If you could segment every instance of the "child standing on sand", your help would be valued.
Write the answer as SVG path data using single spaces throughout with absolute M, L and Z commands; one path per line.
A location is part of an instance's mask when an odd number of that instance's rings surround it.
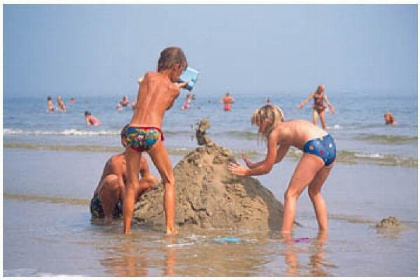
M 270 172 L 274 164 L 279 162 L 284 158 L 291 145 L 303 151 L 303 154 L 295 170 L 288 187 L 284 195 L 284 213 L 282 227 L 282 232 L 286 234 L 290 234 L 296 215 L 297 199 L 308 185 L 308 193 L 314 207 L 320 231 L 326 231 L 328 227 L 327 209 L 326 204 L 321 194 L 321 188 L 329 175 L 336 157 L 336 147 L 333 139 L 327 132 L 315 125 L 307 121 L 301 120 L 297 120 L 285 121 L 283 113 L 280 108 L 272 104 L 268 104 L 256 110 L 252 116 L 251 123 L 255 125 L 259 128 L 259 133 L 264 137 L 267 142 L 267 154 L 265 160 L 255 163 L 250 162 L 245 155 L 242 156 L 249 169 L 235 163 L 230 163 L 228 167 L 231 173 L 240 176 L 249 176 L 266 174 Z
M 189 81 L 181 83 L 177 82 L 183 72 L 187 67 L 187 61 L 182 49 L 175 47 L 169 47 L 162 51 L 158 63 L 157 72 L 148 72 L 139 85 L 139 89 L 136 107 L 129 127 L 127 133 L 126 159 L 127 163 L 127 185 L 126 194 L 124 198 L 123 206 L 124 234 L 130 233 L 135 200 L 135 193 L 139 188 L 138 175 L 143 152 L 147 152 L 158 170 L 160 174 L 165 188 L 164 201 L 164 206 L 166 222 L 166 234 L 176 234 L 175 221 L 175 179 L 168 153 L 163 143 L 164 137 L 161 129 L 164 115 L 166 110 L 170 109 L 173 105 L 175 100 L 180 95 L 180 89 L 185 87 Z

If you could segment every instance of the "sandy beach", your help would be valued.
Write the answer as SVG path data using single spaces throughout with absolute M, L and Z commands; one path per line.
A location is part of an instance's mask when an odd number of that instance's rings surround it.
M 104 276 L 343 276 L 416 276 L 418 272 L 417 172 L 416 168 L 379 166 L 368 164 L 337 164 L 324 188 L 324 195 L 329 208 L 330 230 L 328 236 L 318 236 L 317 227 L 310 201 L 304 192 L 299 202 L 297 221 L 303 226 L 295 228 L 294 235 L 296 242 L 286 243 L 281 240 L 278 232 L 221 231 L 215 230 L 202 234 L 181 230 L 179 236 L 169 239 L 160 231 L 134 224 L 132 236 L 126 237 L 122 234 L 122 220 L 115 220 L 111 226 L 103 226 L 91 223 L 88 204 L 105 160 L 111 153 L 10 149 L 4 149 L 4 159 L 8 164 L 4 166 L 4 276 L 55 276 L 59 275 Z M 268 175 L 258 178 L 280 201 L 296 162 L 294 158 L 287 158 Z M 379 231 L 375 227 L 376 223 L 389 216 L 395 216 L 404 224 L 404 230 Z M 221 237 L 234 237 L 240 239 L 240 243 L 219 243 L 213 239 Z M 61 174 L 61 179 L 46 180 L 51 174 Z M 183 156 L 170 156 L 174 166 Z M 23 177 L 20 170 L 25 170 Z
M 418 7 L 417 3 L 387 4 L 267 3 L 198 5 L 189 2 L 181 4 L 139 3 L 104 5 L 45 4 L 27 5 L 14 1 L 3 6 L 3 147 L 3 277 L 89 276 L 168 276 L 273 277 L 296 276 L 373 277 L 418 277 Z M 292 240 L 285 240 L 277 229 L 282 225 L 284 193 L 303 151 L 292 146 L 285 158 L 266 175 L 252 178 L 237 178 L 225 169 L 233 156 L 239 163 L 243 153 L 254 163 L 266 158 L 267 146 L 250 121 L 254 111 L 268 103 L 281 107 L 285 121 L 305 120 L 323 127 L 335 140 L 337 151 L 335 166 L 321 190 L 328 209 L 328 234 L 320 234 L 312 205 L 305 190 L 299 198 Z M 137 202 L 131 235 L 124 236 L 122 219 L 106 225 L 91 220 L 89 204 L 107 161 L 113 155 L 123 152 L 120 136 L 121 129 L 128 123 L 161 128 L 177 179 L 176 216 L 180 234 L 169 239 L 164 233 L 162 194 L 156 186 Z M 197 127 L 204 118 L 212 124 L 206 131 L 216 145 L 233 153 L 206 149 L 197 154 Z M 174 85 L 188 67 L 199 73 L 192 89 L 175 90 Z M 290 143 L 297 129 L 284 129 L 279 143 Z M 185 56 L 167 56 L 165 49 L 173 46 L 182 49 Z M 158 177 L 158 172 L 149 159 L 151 173 Z M 98 120 L 92 123 L 84 117 L 90 114 Z M 391 115 L 395 122 L 386 124 L 386 117 Z M 308 143 L 315 133 L 299 141 Z M 166 206 L 172 211 L 171 198 Z

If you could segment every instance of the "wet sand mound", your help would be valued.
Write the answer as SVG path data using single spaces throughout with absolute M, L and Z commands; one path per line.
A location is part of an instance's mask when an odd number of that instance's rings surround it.
M 400 229 L 402 228 L 402 224 L 397 218 L 393 216 L 389 216 L 388 218 L 385 218 L 380 221 L 376 226 L 377 229 Z
M 268 189 L 262 186 L 258 180 L 250 177 L 238 177 L 230 173 L 227 168 L 228 163 L 235 161 L 233 155 L 228 149 L 215 145 L 204 131 L 211 125 L 207 121 L 202 121 L 197 131 L 197 139 L 200 145 L 205 145 L 189 153 L 175 166 L 174 170 L 176 181 L 176 223 L 180 228 L 199 229 L 243 229 L 256 231 L 280 229 L 282 220 L 283 206 Z M 155 227 L 161 227 L 165 225 L 165 220 L 163 206 L 163 198 L 164 188 L 160 183 L 157 188 L 143 195 L 136 205 L 134 216 L 141 224 L 145 224 Z

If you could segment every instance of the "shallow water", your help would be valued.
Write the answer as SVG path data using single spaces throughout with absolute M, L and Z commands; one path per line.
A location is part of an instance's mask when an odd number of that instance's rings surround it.
M 296 228 L 294 235 L 295 241 L 287 242 L 281 239 L 278 232 L 258 233 L 219 231 L 210 231 L 204 235 L 181 231 L 178 237 L 167 237 L 161 232 L 135 225 L 133 227 L 133 234 L 127 237 L 122 234 L 122 225 L 120 219 L 107 226 L 91 224 L 86 206 L 26 201 L 5 198 L 4 203 L 5 210 L 4 225 L 4 276 L 41 276 L 64 275 L 104 276 L 296 276 L 417 276 L 417 231 L 414 224 L 404 231 L 388 233 L 380 233 L 369 223 L 353 223 L 338 219 L 330 219 L 330 231 L 328 236 L 318 236 L 316 228 L 308 227 Z M 240 243 L 220 243 L 213 240 L 218 237 L 236 237 L 240 239 Z M 305 217 L 301 217 L 301 222 L 306 223 Z

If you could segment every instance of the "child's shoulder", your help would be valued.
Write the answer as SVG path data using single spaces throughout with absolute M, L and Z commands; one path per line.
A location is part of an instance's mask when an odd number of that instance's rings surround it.
M 144 75 L 144 79 L 161 79 L 165 77 L 162 73 L 154 71 L 149 71 Z
M 144 78 L 142 82 L 143 83 L 147 84 L 160 83 L 164 82 L 169 81 L 168 79 L 164 79 L 164 77 L 161 73 L 152 71 L 148 71 L 144 76 Z
M 290 132 L 307 131 L 314 130 L 312 129 L 317 129 L 317 126 L 310 122 L 306 120 L 298 119 L 295 119 L 291 120 L 287 120 L 283 122 L 281 128 L 280 126 L 280 130 L 290 130 Z
M 109 163 L 114 166 L 118 165 L 118 166 L 124 163 L 125 159 L 125 158 L 124 154 L 118 154 L 113 156 L 109 159 Z

